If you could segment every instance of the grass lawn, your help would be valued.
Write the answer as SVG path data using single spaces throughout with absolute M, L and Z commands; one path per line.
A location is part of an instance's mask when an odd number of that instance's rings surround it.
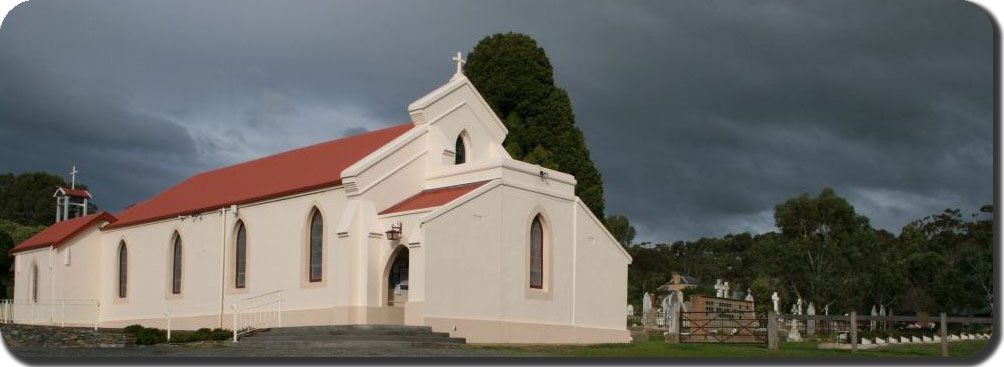
M 940 357 L 940 344 L 893 345 L 869 350 L 860 350 L 854 355 L 848 350 L 839 350 L 819 349 L 815 342 L 781 343 L 777 352 L 768 351 L 765 345 L 737 344 L 673 344 L 657 341 L 649 341 L 626 344 L 609 344 L 586 346 L 558 345 L 553 346 L 545 345 L 505 346 L 470 345 L 468 348 L 506 350 L 511 350 L 514 354 L 525 353 L 542 354 L 559 357 Z M 953 342 L 948 345 L 951 357 L 962 357 L 975 354 L 986 345 L 986 340 Z

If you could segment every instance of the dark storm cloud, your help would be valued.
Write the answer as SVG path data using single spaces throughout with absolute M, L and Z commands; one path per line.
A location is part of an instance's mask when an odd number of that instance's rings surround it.
M 579 124 L 605 181 L 608 212 L 627 214 L 639 229 L 641 240 L 669 241 L 736 232 L 772 230 L 772 207 L 792 195 L 833 187 L 879 227 L 896 231 L 908 221 L 952 206 L 971 211 L 992 200 L 992 27 L 983 11 L 962 1 L 593 1 L 476 2 L 444 1 L 400 2 L 176 2 L 87 1 L 61 2 L 33 0 L 11 11 L 0 30 L 0 170 L 63 172 L 76 163 L 104 207 L 118 210 L 199 171 L 407 120 L 406 104 L 446 81 L 452 71 L 449 57 L 457 50 L 469 51 L 482 36 L 514 30 L 532 35 L 549 54 L 559 84 L 569 91 Z

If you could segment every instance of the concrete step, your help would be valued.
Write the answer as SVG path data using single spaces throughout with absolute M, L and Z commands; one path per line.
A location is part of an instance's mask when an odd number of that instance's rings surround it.
M 314 326 L 292 327 L 285 327 L 263 330 L 274 335 L 285 334 L 342 334 L 354 332 L 367 333 L 375 333 L 386 332 L 390 333 L 415 332 L 432 332 L 431 327 L 423 326 L 389 325 L 377 324 L 363 324 L 359 325 L 336 325 Z
M 381 335 L 338 335 L 334 336 L 327 336 L 322 339 L 268 339 L 252 336 L 241 339 L 239 345 L 250 347 L 282 347 L 286 346 L 307 347 L 315 347 L 336 346 L 344 344 L 363 343 L 373 342 L 380 343 L 421 344 L 437 345 L 440 344 L 463 344 L 467 341 L 463 338 L 435 337 L 411 336 Z
M 423 342 L 401 341 L 353 341 L 331 342 L 313 342 L 305 343 L 301 342 L 291 343 L 254 343 L 241 341 L 240 343 L 225 343 L 224 346 L 228 347 L 261 349 L 270 348 L 371 348 L 379 346 L 425 347 L 440 348 L 456 348 L 461 347 L 464 343 L 456 342 Z
M 441 332 L 417 331 L 379 330 L 356 330 L 352 331 L 342 330 L 329 330 L 325 331 L 307 331 L 300 333 L 285 332 L 281 333 L 267 332 L 255 332 L 248 336 L 259 339 L 278 340 L 304 340 L 323 339 L 331 337 L 356 336 L 388 336 L 421 337 L 450 337 L 449 333 Z

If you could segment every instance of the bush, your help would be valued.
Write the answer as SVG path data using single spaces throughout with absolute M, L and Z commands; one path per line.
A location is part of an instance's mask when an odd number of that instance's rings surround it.
M 164 330 L 153 328 L 144 328 L 139 330 L 136 334 L 136 343 L 139 345 L 150 345 L 162 343 L 166 342 L 166 331 Z
M 214 341 L 227 340 L 233 337 L 233 332 L 229 330 L 220 328 L 213 329 L 203 328 L 195 331 L 173 331 L 171 337 L 170 343 L 186 343 L 202 341 Z M 140 325 L 130 325 L 123 329 L 124 332 L 135 337 L 138 345 L 149 345 L 163 343 L 167 342 L 167 331 L 155 328 L 146 328 Z
M 219 328 L 213 329 L 203 328 L 195 331 L 178 331 L 172 332 L 170 343 L 186 343 L 202 341 L 216 341 L 227 340 L 233 337 L 233 332 L 229 330 Z
M 130 335 L 135 336 L 140 330 L 144 329 L 144 327 L 138 324 L 134 324 L 128 326 L 123 329 L 124 332 Z

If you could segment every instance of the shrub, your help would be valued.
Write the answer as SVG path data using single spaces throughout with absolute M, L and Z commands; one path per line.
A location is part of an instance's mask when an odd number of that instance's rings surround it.
M 144 327 L 138 324 L 134 324 L 132 325 L 127 326 L 122 330 L 126 333 L 135 336 L 140 330 L 144 329 Z
M 230 339 L 233 335 L 232 331 L 219 328 L 213 329 L 204 328 L 194 331 L 180 331 L 172 332 L 170 343 L 185 343 L 203 341 L 217 341 Z
M 149 345 L 162 343 L 166 342 L 166 331 L 154 328 L 141 328 L 136 334 L 136 343 L 140 345 Z

